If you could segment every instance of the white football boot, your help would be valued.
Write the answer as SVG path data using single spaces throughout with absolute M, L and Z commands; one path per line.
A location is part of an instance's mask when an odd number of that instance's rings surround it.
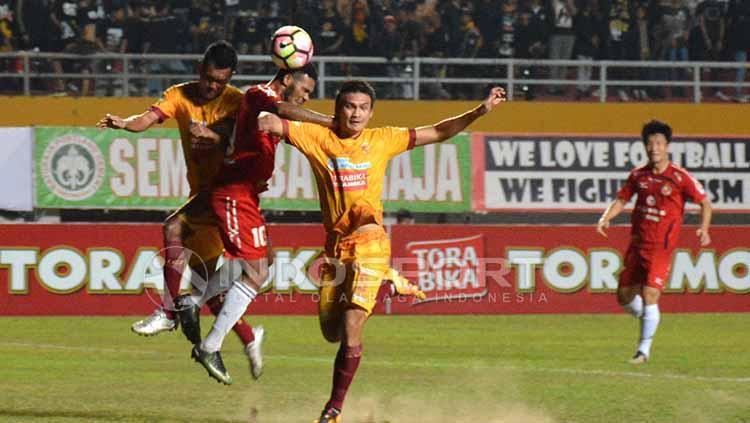
M 262 375 L 263 369 L 263 364 L 262 345 L 264 341 L 265 331 L 263 326 L 256 326 L 252 329 L 255 340 L 245 346 L 245 353 L 249 360 L 252 377 L 257 380 Z
M 171 331 L 177 328 L 177 321 L 168 319 L 164 311 L 160 308 L 157 308 L 151 315 L 144 319 L 136 322 L 131 325 L 131 330 L 139 335 L 148 336 L 152 336 L 165 331 Z

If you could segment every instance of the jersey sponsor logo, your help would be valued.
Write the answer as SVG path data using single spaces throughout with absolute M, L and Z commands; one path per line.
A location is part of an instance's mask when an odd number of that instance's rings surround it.
M 66 200 L 75 201 L 87 199 L 99 190 L 104 179 L 105 165 L 104 157 L 96 143 L 83 136 L 75 134 L 70 134 L 59 137 L 51 142 L 44 151 L 41 166 L 44 181 L 48 188 L 58 196 Z
M 334 160 L 329 160 L 327 165 L 329 170 L 333 171 L 346 170 L 363 170 L 370 169 L 372 166 L 370 162 L 355 163 L 351 162 L 348 157 L 339 157 Z
M 341 171 L 337 172 L 331 172 L 331 178 L 333 183 L 333 187 L 337 189 L 341 188 L 345 191 L 355 191 L 367 189 L 368 185 L 367 171 Z
M 654 196 L 652 195 L 648 195 L 646 199 L 646 203 L 650 206 L 654 206 L 656 204 L 656 200 Z

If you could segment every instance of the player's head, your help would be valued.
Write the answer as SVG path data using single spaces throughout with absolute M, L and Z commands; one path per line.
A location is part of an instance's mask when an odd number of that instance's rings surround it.
M 315 88 L 318 76 L 315 67 L 309 63 L 303 67 L 298 69 L 280 69 L 274 78 L 274 82 L 278 83 L 281 89 L 281 96 L 283 100 L 297 105 L 301 105 L 308 101 Z
M 376 97 L 374 89 L 369 83 L 359 80 L 351 80 L 343 83 L 337 93 L 335 103 L 335 110 L 336 118 L 340 135 L 348 137 L 356 135 L 366 128 L 373 114 Z
M 672 137 L 672 129 L 668 124 L 656 120 L 652 120 L 644 125 L 642 131 L 642 140 L 645 145 L 649 160 L 651 164 L 659 163 L 668 160 L 668 146 Z
M 221 40 L 213 43 L 207 48 L 199 65 L 199 94 L 205 100 L 212 100 L 221 94 L 233 75 L 237 66 L 238 60 L 236 51 L 232 45 L 225 41 Z

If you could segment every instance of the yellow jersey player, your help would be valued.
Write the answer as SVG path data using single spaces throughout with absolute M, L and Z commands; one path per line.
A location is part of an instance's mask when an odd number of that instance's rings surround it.
M 384 177 L 389 159 L 417 146 L 440 142 L 449 139 L 504 100 L 505 94 L 503 88 L 495 87 L 481 104 L 461 115 L 446 119 L 436 124 L 413 129 L 390 127 L 371 129 L 366 127 L 373 114 L 376 93 L 368 83 L 361 81 L 348 81 L 342 85 L 336 97 L 335 130 L 312 124 L 286 121 L 272 114 L 263 114 L 259 124 L 260 129 L 275 135 L 283 136 L 309 159 L 315 177 L 327 236 L 325 251 L 327 265 L 321 266 L 319 316 L 323 336 L 330 342 L 341 342 L 334 364 L 332 393 L 317 422 L 322 423 L 341 422 L 341 412 L 346 394 L 361 360 L 363 328 L 376 303 L 376 296 L 382 280 L 388 279 L 390 271 L 390 243 L 382 224 L 383 208 L 381 198 Z
M 170 118 L 177 119 L 190 189 L 189 200 L 165 220 L 163 228 L 165 260 L 164 272 L 165 288 L 162 306 L 147 318 L 132 324 L 132 331 L 147 336 L 176 328 L 178 320 L 197 319 L 186 314 L 197 313 L 199 308 L 180 304 L 179 289 L 182 274 L 188 264 L 204 281 L 213 275 L 218 259 L 223 252 L 223 244 L 217 229 L 210 203 L 210 186 L 224 159 L 226 145 L 233 130 L 236 117 L 245 94 L 229 83 L 238 61 L 235 49 L 225 41 L 218 41 L 208 47 L 199 65 L 199 80 L 178 84 L 167 89 L 161 98 L 143 113 L 125 118 L 108 114 L 96 124 L 101 128 L 122 129 L 131 132 L 141 132 Z M 261 346 L 264 332 L 262 327 L 253 328 L 240 319 L 233 328 L 242 341 L 249 359 L 253 376 L 258 377 L 262 370 Z M 215 293 L 203 292 L 203 297 L 214 314 L 219 314 L 222 305 Z M 193 344 L 200 343 L 200 327 L 183 324 L 183 332 Z

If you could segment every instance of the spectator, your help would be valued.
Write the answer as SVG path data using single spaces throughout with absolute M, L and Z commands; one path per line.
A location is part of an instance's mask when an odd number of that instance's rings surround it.
M 391 15 L 384 16 L 383 31 L 374 44 L 376 54 L 389 60 L 391 63 L 381 66 L 376 67 L 383 70 L 377 73 L 384 73 L 389 77 L 402 77 L 404 64 L 398 63 L 403 56 L 403 37 L 395 17 Z M 385 88 L 378 91 L 383 93 L 384 98 L 404 98 L 404 93 L 402 87 L 398 84 L 386 84 Z
M 238 51 L 242 54 L 249 54 L 256 49 L 254 45 L 260 45 L 260 54 L 263 54 L 264 39 L 263 38 L 264 31 L 261 25 L 261 19 L 256 12 L 242 16 L 238 16 L 233 27 L 232 37 Z M 314 46 L 319 47 L 317 43 Z
M 647 11 L 645 6 L 640 5 L 636 7 L 636 19 L 625 35 L 625 41 L 627 52 L 627 59 L 639 61 L 648 61 L 652 59 L 653 45 L 652 35 L 649 29 L 649 25 Z M 639 87 L 635 87 L 632 92 L 636 99 L 641 100 L 649 100 L 650 98 L 646 90 Z M 643 80 L 650 80 L 652 75 L 650 68 L 638 68 L 638 79 Z
M 461 30 L 459 34 L 460 43 L 458 46 L 457 57 L 466 58 L 476 58 L 483 41 L 481 35 L 474 22 L 470 9 L 464 9 L 461 18 Z M 479 91 L 481 86 L 470 84 L 454 84 L 454 97 L 461 99 L 475 99 L 480 95 Z M 462 77 L 467 78 L 476 77 L 481 74 L 481 69 L 476 66 L 462 66 L 464 67 L 453 66 L 453 77 Z
M 498 27 L 501 22 L 501 16 L 504 0 L 474 0 L 473 14 L 473 18 L 484 41 L 481 49 L 478 54 L 479 57 L 496 57 L 497 47 L 497 38 L 500 32 Z
M 352 19 L 352 23 L 345 34 L 344 43 L 344 51 L 345 55 L 354 56 L 367 56 L 372 54 L 371 49 L 370 27 L 367 21 L 366 7 L 361 6 L 357 6 L 363 3 L 358 3 L 354 5 Z M 350 71 L 354 75 L 367 75 L 369 66 L 365 66 L 361 68 L 357 65 L 352 65 Z
M 690 12 L 684 0 L 670 0 L 660 5 L 658 13 L 658 24 L 652 29 L 655 40 L 654 59 L 670 61 L 687 61 L 689 57 L 687 43 L 691 21 Z M 685 70 L 681 68 L 657 72 L 662 79 L 684 80 Z M 671 91 L 678 96 L 682 96 L 684 91 L 683 87 L 676 87 Z
M 180 25 L 176 17 L 171 11 L 170 5 L 167 1 L 161 0 L 156 7 L 156 16 L 148 21 L 148 39 L 144 46 L 144 51 L 148 53 L 163 54 L 175 54 L 178 50 Z M 176 74 L 182 74 L 187 72 L 187 68 L 183 62 L 179 60 L 165 60 L 161 60 L 151 61 L 148 67 L 149 73 L 157 75 L 161 73 Z M 165 88 L 171 84 L 168 79 L 156 78 L 150 78 L 147 84 L 149 96 L 158 96 Z
M 77 1 L 56 0 L 52 9 L 51 20 L 56 31 L 55 38 L 55 44 L 53 47 L 54 51 L 63 51 L 70 44 L 76 41 L 78 35 L 81 18 L 78 8 L 79 6 Z
M 419 56 L 437 58 L 442 57 L 446 57 L 447 49 L 447 36 L 436 21 L 428 19 L 425 23 L 420 43 L 420 52 Z M 422 88 L 426 98 L 449 99 L 451 94 L 438 82 L 423 84 Z M 426 77 L 446 77 L 446 66 L 438 64 L 426 64 L 422 66 L 422 74 Z
M 51 34 L 49 29 L 52 24 L 50 19 L 52 11 L 50 2 L 46 0 L 17 0 L 15 17 L 17 20 L 21 43 L 22 48 L 31 50 L 37 48 L 41 51 L 53 51 Z
M 85 55 L 92 55 L 102 51 L 96 38 L 96 24 L 90 23 L 83 26 L 79 36 L 73 43 L 69 44 L 63 52 L 68 54 Z M 78 60 L 67 61 L 66 72 L 73 73 L 90 74 L 95 72 L 96 62 L 90 59 L 82 59 Z M 75 95 L 88 96 L 93 95 L 93 81 L 89 78 L 81 78 L 83 79 L 71 81 L 67 86 L 71 94 Z
M 575 16 L 573 25 L 576 39 L 574 49 L 574 54 L 577 60 L 585 61 L 598 60 L 600 57 L 601 41 L 601 36 L 603 24 L 601 17 L 598 11 L 598 4 L 597 0 L 584 0 L 580 8 L 579 13 Z M 592 85 L 585 83 L 591 81 L 592 73 L 592 65 L 579 65 L 577 75 L 578 84 L 576 92 L 576 99 L 590 96 L 594 91 Z
M 716 61 L 720 60 L 722 51 L 724 47 L 723 41 L 725 36 L 726 24 L 726 17 L 723 3 L 717 0 L 703 0 L 696 8 L 696 24 L 691 32 L 689 40 L 689 52 L 691 60 L 702 61 Z M 717 68 L 710 68 L 709 81 L 718 81 L 719 77 L 719 73 Z M 732 100 L 719 89 L 715 90 L 715 96 L 724 101 Z
M 549 40 L 549 58 L 553 60 L 571 60 L 572 54 L 575 41 L 575 35 L 573 29 L 573 20 L 578 12 L 572 0 L 548 0 L 548 5 L 549 13 L 552 22 Z M 560 80 L 567 79 L 567 70 L 565 66 L 555 66 L 551 68 L 551 79 L 555 79 Z M 558 95 L 562 93 L 564 89 L 555 85 L 551 85 L 547 90 L 549 94 Z
M 544 7 L 542 7 L 541 0 L 531 0 L 530 4 L 521 11 L 518 29 L 515 37 L 515 51 L 517 57 L 525 59 L 543 59 L 546 55 L 548 36 L 548 31 L 550 24 L 549 18 Z M 521 69 L 523 78 L 536 78 L 538 72 L 536 68 L 532 66 L 526 66 Z M 525 92 L 526 100 L 532 100 L 535 98 L 535 89 L 533 85 L 525 85 L 521 88 Z
M 191 23 L 190 32 L 192 36 L 192 52 L 203 51 L 213 42 L 223 38 L 223 19 L 216 3 L 209 0 L 195 0 L 189 14 L 189 18 Z M 179 31 L 179 27 L 174 29 Z
M 496 39 L 497 57 L 504 59 L 514 58 L 516 49 L 515 43 L 516 33 L 518 26 L 519 14 L 517 6 L 517 0 L 503 0 L 501 8 L 500 20 L 500 24 L 498 29 Z
M 441 24 L 440 26 L 446 34 L 447 44 L 448 57 L 456 57 L 460 42 L 460 34 L 462 8 L 459 0 L 438 0 L 437 10 L 441 18 Z
M 729 18 L 728 29 L 728 48 L 734 60 L 739 63 L 744 63 L 748 61 L 748 55 L 750 52 L 750 0 L 732 0 L 730 4 L 728 14 Z M 741 85 L 745 79 L 745 68 L 739 68 L 736 72 L 735 102 L 747 103 L 748 97 L 743 94 L 743 88 Z
M 399 26 L 403 36 L 403 44 L 401 47 L 403 57 L 413 57 L 418 56 L 420 39 L 420 35 L 423 31 L 423 26 L 419 21 L 416 14 L 416 4 L 412 3 L 408 3 L 401 6 L 398 18 Z
M 607 19 L 608 30 L 606 48 L 606 59 L 611 60 L 627 60 L 627 52 L 625 36 L 630 30 L 634 15 L 630 0 L 613 0 L 607 3 L 608 9 L 606 9 L 604 14 Z M 612 68 L 608 77 L 615 80 L 629 80 L 632 72 L 627 68 Z M 620 100 L 625 102 L 629 101 L 629 96 L 624 88 L 619 88 L 617 91 Z
M 311 34 L 315 39 L 316 53 L 322 55 L 329 55 L 331 56 L 340 55 L 344 40 L 344 34 L 346 30 L 344 23 L 335 7 L 335 0 L 323 0 L 323 8 L 318 26 Z
M 97 29 L 98 35 L 98 42 L 101 49 L 107 52 L 114 53 L 126 53 L 128 43 L 126 31 L 127 27 L 125 17 L 125 10 L 124 6 L 118 6 L 113 9 L 109 18 L 105 21 L 100 23 Z M 123 63 L 119 60 L 107 60 L 105 71 L 110 74 L 123 72 Z M 121 81 L 113 79 L 104 80 L 106 93 L 109 97 L 115 93 L 115 86 Z

